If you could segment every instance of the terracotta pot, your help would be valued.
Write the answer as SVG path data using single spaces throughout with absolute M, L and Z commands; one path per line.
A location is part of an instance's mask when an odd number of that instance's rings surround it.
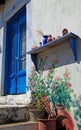
M 38 130 L 56 130 L 56 119 L 38 119 Z
M 68 33 L 68 29 L 64 28 L 62 31 L 62 35 L 64 35 Z
M 50 33 L 48 36 L 47 42 L 49 42 L 53 40 L 52 35 Z
M 33 45 L 32 48 L 33 49 L 37 48 L 37 46 L 35 45 Z
M 43 118 L 44 116 L 45 111 L 41 110 L 29 110 L 30 121 L 32 121 L 37 122 L 37 118 Z

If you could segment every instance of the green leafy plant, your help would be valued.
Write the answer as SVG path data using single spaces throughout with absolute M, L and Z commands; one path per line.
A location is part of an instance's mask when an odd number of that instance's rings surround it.
M 47 75 L 46 76 L 45 78 L 44 76 L 45 91 L 46 94 L 50 103 L 51 107 L 51 111 L 55 111 L 54 110 L 56 111 L 56 106 L 58 106 L 62 105 L 66 106 L 67 110 L 70 110 L 70 107 L 73 106 L 73 102 L 71 97 L 71 93 L 74 91 L 71 89 L 71 84 L 69 82 L 70 77 L 69 76 L 69 72 L 67 71 L 65 72 L 63 78 L 59 77 L 55 77 L 55 66 L 53 63 L 52 66 Z
M 73 104 L 73 102 L 71 98 L 71 93 L 73 92 L 71 88 L 71 84 L 69 82 L 70 76 L 69 78 L 69 73 L 70 72 L 66 71 L 63 78 L 58 77 L 57 79 L 55 76 L 55 64 L 53 63 L 50 69 L 49 69 L 47 74 L 46 75 L 42 75 L 44 74 L 40 72 L 42 71 L 38 72 L 35 69 L 35 68 L 32 69 L 31 74 L 29 77 L 28 88 L 29 90 L 30 88 L 32 96 L 35 102 L 36 101 L 36 104 L 34 101 L 34 104 L 32 106 L 38 107 L 36 106 L 41 106 L 42 109 L 42 105 L 39 105 L 37 102 L 38 101 L 42 102 L 40 103 L 43 104 L 45 103 L 41 100 L 44 95 L 46 95 L 48 98 L 49 103 L 50 101 L 51 111 L 56 111 L 56 106 L 59 105 L 65 105 L 68 110 L 70 110 L 70 108 Z
M 30 105 L 30 108 L 39 109 L 45 110 L 43 109 L 45 109 L 45 105 L 43 100 L 42 99 L 42 98 L 45 94 L 45 89 L 43 85 L 44 82 L 43 81 L 42 74 L 38 73 L 35 69 L 36 68 L 32 68 L 31 73 L 28 79 L 28 84 L 27 88 L 30 89 L 32 98 L 32 101 Z
M 74 114 L 74 119 L 77 120 L 77 125 L 80 130 L 81 126 L 81 95 L 77 98 L 76 95 L 71 87 L 70 78 L 70 73 L 68 69 L 65 70 L 64 74 L 60 77 L 61 76 L 56 76 L 55 65 L 55 63 L 52 64 L 51 67 L 48 68 L 46 73 L 43 73 L 43 71 L 45 67 L 44 65 L 48 62 L 45 62 L 45 58 L 40 60 L 42 61 L 39 64 L 39 72 L 36 71 L 35 68 L 32 68 L 31 73 L 28 79 L 28 87 L 26 88 L 30 89 L 32 96 L 32 98 L 34 102 L 31 103 L 33 104 L 29 104 L 34 108 L 42 109 L 46 109 L 46 103 L 45 105 L 46 100 L 42 100 L 44 96 L 46 96 L 50 104 L 50 111 L 47 112 L 51 112 L 49 113 L 54 112 L 56 113 L 56 117 L 58 115 L 57 110 L 57 106 L 65 106 L 65 108 L 69 111 L 70 111 L 72 107 L 73 108 Z
M 75 107 L 74 112 L 74 117 L 77 122 L 78 129 L 80 130 L 81 128 L 81 95 L 77 98 L 79 99 L 75 99 L 74 109 Z
M 41 100 L 36 100 L 30 103 L 30 109 L 36 110 L 34 109 L 39 110 L 45 110 L 45 106 L 44 102 L 40 99 Z

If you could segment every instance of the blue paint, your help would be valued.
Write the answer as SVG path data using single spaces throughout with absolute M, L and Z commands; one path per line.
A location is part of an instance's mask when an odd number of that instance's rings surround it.
M 9 20 L 7 24 L 7 34 L 6 47 L 6 51 L 5 58 L 6 56 L 5 65 L 5 81 L 4 85 L 5 83 L 4 93 L 7 94 L 13 94 L 26 93 L 26 69 L 25 71 L 26 67 L 23 71 L 23 69 L 20 69 L 20 65 L 22 61 L 21 62 L 21 58 L 20 55 L 21 57 L 20 46 L 21 45 L 20 40 L 21 38 L 20 31 L 22 27 L 22 24 L 25 23 L 26 23 L 26 8 L 25 6 L 19 11 L 18 12 L 18 13 Z M 21 28 L 20 27 L 21 25 Z
M 43 42 L 42 40 L 44 46 L 47 42 L 48 36 L 49 35 L 44 35 L 43 38 Z
M 70 46 L 73 52 L 75 62 L 76 60 L 77 62 L 77 58 L 76 49 L 76 45 L 75 38 L 71 37 L 70 39 L 69 37 Z
M 32 0 L 26 0 L 27 4 Z

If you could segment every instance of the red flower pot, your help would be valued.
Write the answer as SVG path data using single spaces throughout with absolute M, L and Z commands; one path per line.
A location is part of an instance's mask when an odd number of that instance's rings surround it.
M 56 130 L 56 119 L 38 119 L 38 130 Z

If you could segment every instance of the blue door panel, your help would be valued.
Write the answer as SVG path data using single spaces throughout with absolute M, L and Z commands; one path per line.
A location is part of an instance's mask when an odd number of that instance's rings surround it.
M 18 84 L 17 89 L 17 93 L 23 93 L 21 92 L 26 93 L 26 75 L 23 75 L 23 78 L 22 76 L 18 77 L 18 81 L 17 86 Z
M 10 79 L 9 82 L 8 90 L 8 94 L 16 94 L 16 86 L 15 88 L 16 84 L 16 83 L 14 79 Z
M 10 60 L 8 65 L 9 67 L 8 83 L 8 94 L 16 94 L 16 77 L 15 79 L 16 71 L 16 59 L 15 61 L 16 51 L 15 50 L 17 42 L 17 32 L 16 34 L 17 30 L 17 23 L 15 19 L 13 20 L 9 23 L 10 27 L 9 25 L 10 30 L 9 34 L 10 34 L 9 46 L 8 46 L 10 49 L 8 53 L 9 53 L 9 57 L 8 55 L 9 60 Z
M 7 26 L 7 33 L 6 46 L 5 63 L 5 81 L 4 85 L 5 83 L 4 92 L 6 94 L 15 94 L 26 93 L 26 69 L 25 67 L 23 71 L 22 66 L 20 70 L 20 66 L 21 60 L 22 62 L 20 55 L 21 57 L 21 52 L 20 50 L 21 42 L 23 46 L 23 41 L 20 42 L 21 36 L 20 31 L 20 27 L 21 29 L 24 22 L 26 24 L 26 7 L 24 6 L 19 12 L 8 21 Z M 24 26 L 26 27 L 26 25 Z

